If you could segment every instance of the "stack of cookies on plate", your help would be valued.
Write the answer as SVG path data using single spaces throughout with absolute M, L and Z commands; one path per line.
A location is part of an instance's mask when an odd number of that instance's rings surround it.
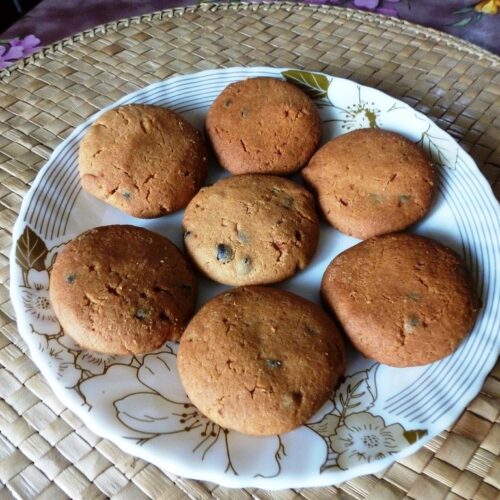
M 54 309 L 65 331 L 84 348 L 113 354 L 140 353 L 156 350 L 167 341 L 179 341 L 178 370 L 184 389 L 199 410 L 221 426 L 256 436 L 288 432 L 306 422 L 325 403 L 341 380 L 346 367 L 344 337 L 366 357 L 398 368 L 431 363 L 452 353 L 471 329 L 481 306 L 463 261 L 454 252 L 430 238 L 401 232 L 427 215 L 435 195 L 437 179 L 433 165 L 419 147 L 396 133 L 375 129 L 360 129 L 335 138 L 319 149 L 323 127 L 318 109 L 310 98 L 293 84 L 272 78 L 254 78 L 231 84 L 217 97 L 206 115 L 205 132 L 218 163 L 232 175 L 203 188 L 207 174 L 209 150 L 201 135 L 186 119 L 166 108 L 140 104 L 118 107 L 102 114 L 88 130 L 80 146 L 80 175 L 85 191 L 136 218 L 155 218 L 185 208 L 182 228 L 186 257 L 165 237 L 134 225 L 103 226 L 79 235 L 60 252 L 53 267 L 50 291 Z M 363 240 L 332 259 L 319 286 L 326 310 L 294 294 L 268 286 L 290 278 L 311 264 L 321 235 L 317 205 L 326 222 L 341 232 Z M 217 282 L 235 287 L 208 301 L 195 315 L 197 272 Z M 300 171 L 307 188 L 285 177 Z

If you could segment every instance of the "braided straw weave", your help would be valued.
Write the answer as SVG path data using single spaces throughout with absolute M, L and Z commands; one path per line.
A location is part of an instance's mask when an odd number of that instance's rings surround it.
M 255 65 L 288 66 L 325 72 L 379 88 L 430 116 L 438 125 L 454 136 L 476 161 L 499 195 L 500 191 L 500 58 L 449 36 L 406 23 L 344 9 L 293 4 L 240 4 L 232 3 L 180 8 L 101 26 L 65 40 L 0 73 L 0 215 L 0 498 L 143 498 L 221 498 L 331 498 L 496 499 L 500 491 L 500 426 L 498 422 L 500 403 L 500 364 L 489 375 L 480 394 L 471 402 L 456 424 L 426 445 L 422 450 L 376 475 L 360 477 L 335 487 L 273 493 L 254 489 L 230 490 L 212 484 L 179 478 L 124 453 L 114 445 L 90 432 L 81 421 L 59 402 L 29 357 L 25 345 L 17 331 L 8 291 L 8 254 L 11 243 L 11 230 L 23 198 L 35 176 L 56 145 L 93 112 L 132 91 L 175 74 L 188 73 L 214 67 Z

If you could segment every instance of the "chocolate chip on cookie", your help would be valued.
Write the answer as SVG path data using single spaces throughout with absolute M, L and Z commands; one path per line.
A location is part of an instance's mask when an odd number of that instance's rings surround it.
M 155 233 L 135 226 L 115 225 L 100 227 L 87 231 L 68 243 L 57 256 L 51 273 L 50 295 L 54 310 L 65 332 L 76 340 L 81 346 L 92 350 L 114 354 L 143 353 L 159 348 L 166 340 L 178 340 L 194 310 L 197 291 L 196 278 L 189 264 L 177 248 L 167 239 Z
M 178 367 L 181 381 L 190 399 L 197 408 L 213 421 L 226 428 L 253 435 L 270 435 L 288 432 L 301 425 L 314 415 L 331 395 L 344 373 L 346 362 L 343 341 L 334 323 L 320 307 L 291 293 L 267 287 L 241 287 L 219 295 L 204 305 L 191 321 L 181 340 L 178 355 Z
M 336 257 L 327 268 L 323 278 L 321 290 L 325 302 L 336 316 L 353 344 L 364 356 L 392 366 L 403 367 L 427 364 L 448 356 L 456 349 L 472 328 L 481 306 L 471 278 L 462 259 L 451 250 L 430 238 L 402 233 L 395 233 L 372 238 L 350 248 Z
M 185 211 L 183 223 L 185 249 L 200 271 L 213 280 L 230 285 L 268 284 L 284 280 L 305 268 L 314 255 L 319 240 L 319 224 L 312 195 L 300 185 L 283 178 L 265 175 L 242 175 L 222 179 L 212 186 L 203 188 L 192 200 Z
M 150 105 L 134 104 L 111 109 L 98 118 L 88 130 L 81 142 L 79 152 L 79 168 L 83 188 L 96 197 L 135 217 L 151 218 L 174 212 L 186 206 L 203 184 L 207 173 L 208 152 L 199 132 L 180 115 L 166 108 Z

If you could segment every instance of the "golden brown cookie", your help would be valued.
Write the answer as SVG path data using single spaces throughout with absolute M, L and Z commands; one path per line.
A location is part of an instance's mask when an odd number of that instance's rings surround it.
M 206 119 L 206 131 L 216 155 L 221 165 L 233 174 L 257 173 L 278 174 L 288 174 L 296 171 L 305 165 L 319 145 L 322 131 L 322 124 L 318 110 L 313 102 L 302 90 L 288 82 L 272 78 L 259 77 L 243 80 L 229 85 L 216 99 L 209 110 Z
M 396 233 L 372 238 L 350 248 L 336 257 L 328 267 L 324 275 L 321 288 L 323 299 L 335 314 L 355 347 L 366 357 L 392 366 L 403 367 L 422 365 L 444 358 L 453 352 L 472 328 L 481 306 L 476 294 L 472 280 L 461 258 L 448 248 L 429 238 L 401 233 Z
M 183 223 L 185 248 L 187 252 L 200 271 L 213 280 L 230 285 L 249 285 L 274 283 L 288 278 L 307 266 L 316 251 L 319 237 L 319 224 L 315 209 L 313 196 L 301 186 L 289 180 L 274 176 L 262 175 L 242 175 L 222 179 L 212 186 L 201 189 L 186 208 Z
M 343 341 L 334 323 L 320 307 L 291 293 L 264 287 L 241 287 L 222 294 L 209 301 L 193 318 L 182 337 L 178 354 L 178 367 L 181 381 L 191 401 L 205 415 L 223 427 L 254 435 L 271 435 L 290 431 L 307 421 L 328 399 L 344 372 L 346 363 Z
M 197 288 L 195 276 L 185 258 L 169 240 L 144 228 L 122 225 L 100 227 L 87 231 L 68 243 L 57 256 L 51 275 L 50 286 L 50 295 L 54 310 L 65 332 L 84 348 L 96 351 L 115 354 L 143 353 L 159 348 L 166 340 L 178 340 L 194 310 Z
M 436 174 L 433 166 L 422 149 L 399 134 L 378 129 L 359 129 L 335 138 L 322 147 L 312 158 L 302 173 L 304 180 L 317 194 L 321 209 L 329 223 L 344 233 L 362 239 L 404 229 L 421 219 L 431 207 L 436 187 Z
M 106 112 L 89 128 L 81 142 L 79 152 L 79 168 L 83 188 L 96 197 L 135 217 L 151 218 L 174 212 L 187 204 L 203 184 L 207 173 L 208 152 L 199 132 L 180 115 L 168 109 L 157 106 L 134 104 L 115 108 Z

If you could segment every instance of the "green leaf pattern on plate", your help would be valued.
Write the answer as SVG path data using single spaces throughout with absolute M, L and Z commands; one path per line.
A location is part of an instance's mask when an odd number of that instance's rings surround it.
M 47 244 L 27 225 L 17 242 L 16 259 L 25 276 L 24 299 L 26 313 L 33 317 L 32 331 L 39 335 L 38 349 L 48 354 L 57 370 L 57 378 L 69 382 L 68 389 L 72 389 L 82 398 L 82 403 L 92 412 L 92 403 L 87 399 L 85 386 L 106 376 L 109 369 L 116 366 L 134 373 L 142 387 L 136 392 L 131 392 L 113 402 L 117 420 L 133 433 L 126 437 L 142 445 L 165 436 L 187 432 L 194 436 L 200 434 L 194 443 L 193 454 L 200 453 L 202 461 L 215 444 L 221 441 L 226 453 L 226 472 L 239 473 L 231 455 L 232 442 L 238 435 L 215 424 L 199 413 L 186 397 L 180 385 L 171 384 L 166 392 L 163 382 L 175 368 L 175 353 L 166 344 L 162 352 L 141 356 L 114 356 L 83 350 L 61 331 L 60 326 L 50 304 L 49 289 L 49 269 L 59 248 L 48 249 Z M 379 365 L 374 363 L 366 370 L 359 371 L 347 377 L 340 385 L 331 399 L 332 409 L 318 421 L 306 424 L 307 428 L 325 441 L 327 451 L 320 472 L 333 469 L 345 470 L 360 463 L 369 463 L 402 450 L 409 444 L 413 444 L 428 433 L 425 429 L 405 430 L 399 422 L 388 426 L 383 419 L 369 411 L 375 406 L 377 398 L 376 375 Z M 265 476 L 257 469 L 256 474 L 263 478 L 280 475 L 282 459 L 286 451 L 280 436 L 276 436 L 271 450 L 274 455 L 274 470 L 271 476 Z M 153 407 L 157 413 L 151 413 Z
M 319 482 L 346 476 L 346 470 L 363 471 L 365 464 L 373 464 L 391 456 L 393 461 L 399 452 L 409 448 L 416 450 L 423 441 L 436 433 L 436 427 L 428 420 L 416 420 L 386 408 L 388 388 L 381 385 L 387 372 L 366 360 L 356 360 L 358 368 L 343 381 L 331 398 L 311 421 L 292 433 L 261 440 L 258 447 L 253 444 L 253 438 L 226 431 L 197 413 L 185 396 L 174 392 L 181 389 L 175 377 L 175 353 L 166 345 L 158 352 L 142 356 L 112 356 L 83 350 L 62 332 L 50 306 L 49 285 L 50 268 L 60 247 L 52 246 L 81 228 L 77 223 L 54 241 L 40 239 L 40 226 L 27 227 L 23 220 L 19 230 L 20 236 L 13 251 L 15 266 L 12 283 L 17 292 L 19 316 L 23 318 L 26 337 L 62 390 L 66 391 L 90 415 L 89 422 L 110 418 L 110 427 L 119 440 L 127 439 L 128 443 L 141 445 L 144 452 L 175 450 L 176 460 L 184 449 L 183 463 L 204 463 L 221 473 L 219 479 L 238 475 L 253 484 L 253 478 L 274 477 L 293 478 L 297 470 L 290 467 L 294 460 L 302 460 L 301 466 L 324 473 Z M 447 179 L 470 167 L 470 159 L 449 137 L 421 115 L 404 104 L 376 94 L 354 83 L 348 86 L 339 79 L 317 73 L 294 70 L 271 73 L 298 85 L 314 98 L 324 120 L 326 133 L 335 137 L 350 130 L 367 127 L 376 127 L 399 131 L 423 147 L 435 163 L 447 167 L 439 173 Z M 123 380 L 135 385 L 124 387 Z M 309 445 L 315 454 L 307 455 Z M 407 121 L 412 127 L 399 126 Z M 269 463 L 262 467 L 262 457 Z M 221 460 L 215 467 L 214 459 Z M 164 383 L 171 376 L 171 383 Z M 101 395 L 105 386 L 106 396 Z
M 18 239 L 16 247 L 16 261 L 22 269 L 24 273 L 27 273 L 30 268 L 34 269 L 37 271 L 42 271 L 45 267 L 45 260 L 48 254 L 47 248 L 43 240 L 28 226 L 26 226 L 20 238 Z
M 327 97 L 328 90 L 330 82 L 324 74 L 297 70 L 287 70 L 282 73 L 283 77 L 288 81 L 298 86 L 313 99 L 319 99 Z
M 418 440 L 428 434 L 427 430 L 423 429 L 417 429 L 415 430 L 405 431 L 403 435 L 408 442 L 409 444 L 413 444 Z

